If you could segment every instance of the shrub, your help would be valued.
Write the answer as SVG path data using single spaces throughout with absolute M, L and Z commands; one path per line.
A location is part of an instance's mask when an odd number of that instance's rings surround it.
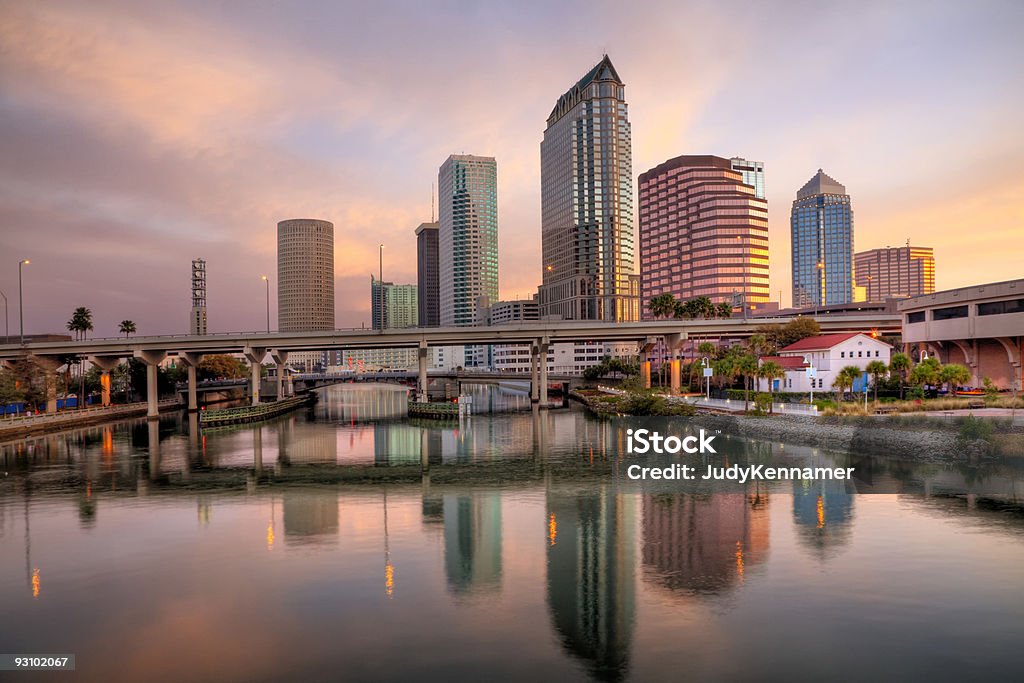
M 767 393 L 762 392 L 756 394 L 754 398 L 755 412 L 758 414 L 764 414 L 771 408 L 772 397 Z
M 961 439 L 972 441 L 980 439 L 991 442 L 994 430 L 994 424 L 990 421 L 969 416 L 960 423 L 959 435 Z

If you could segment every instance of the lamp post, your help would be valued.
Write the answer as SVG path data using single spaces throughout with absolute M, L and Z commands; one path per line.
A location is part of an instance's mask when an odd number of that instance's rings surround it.
M 742 241 L 742 237 L 738 234 L 736 238 L 740 248 L 740 252 L 742 273 L 741 300 L 743 308 L 743 319 L 745 323 L 748 318 L 747 291 L 747 274 L 746 253 L 745 246 Z
M 271 331 L 270 318 L 270 309 L 269 286 L 269 277 L 266 275 L 262 275 L 261 278 L 266 284 L 266 317 L 267 331 L 268 335 Z
M 24 346 L 24 332 L 23 301 L 22 271 L 24 265 L 30 264 L 30 260 L 26 259 L 19 260 L 19 315 L 20 337 L 20 344 Z
M 825 306 L 825 300 L 824 271 L 825 265 L 823 261 L 820 260 L 815 264 L 818 271 L 818 292 L 819 296 L 816 298 L 815 307 L 815 315 L 817 318 L 819 306 Z
M 5 344 L 9 344 L 9 329 L 8 306 L 8 299 L 6 295 L 3 291 L 0 291 L 0 297 L 2 297 L 4 301 L 5 317 Z

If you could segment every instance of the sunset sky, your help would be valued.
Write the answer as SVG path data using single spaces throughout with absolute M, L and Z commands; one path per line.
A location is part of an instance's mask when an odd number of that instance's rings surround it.
M 0 289 L 10 298 L 11 330 L 17 334 L 17 263 L 29 257 L 25 273 L 26 332 L 62 331 L 76 305 L 93 309 L 97 336 L 114 336 L 120 319 L 134 319 L 140 335 L 188 331 L 190 259 L 203 256 L 208 262 L 210 331 L 256 330 L 264 326 L 264 272 L 276 280 L 276 221 L 298 217 L 324 218 L 335 223 L 337 326 L 369 324 L 369 274 L 376 271 L 378 243 L 385 243 L 385 280 L 416 282 L 414 227 L 431 216 L 431 188 L 439 166 L 451 152 L 495 156 L 498 164 L 500 287 L 503 299 L 532 294 L 541 278 L 539 145 L 547 116 L 558 97 L 607 52 L 625 83 L 633 134 L 633 176 L 679 154 L 737 155 L 766 162 L 773 297 L 790 304 L 789 208 L 797 190 L 820 167 L 847 187 L 855 212 L 856 250 L 911 242 L 936 248 L 938 289 L 1023 277 L 1024 207 L 1024 2 L 617 2 L 161 2 L 52 0 L 0 3 Z

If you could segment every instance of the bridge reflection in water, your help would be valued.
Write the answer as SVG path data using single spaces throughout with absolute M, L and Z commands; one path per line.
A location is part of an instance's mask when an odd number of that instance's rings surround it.
M 839 572 L 839 558 L 855 541 L 852 531 L 864 504 L 853 492 L 883 488 L 900 494 L 899 505 L 948 519 L 964 517 L 977 526 L 1007 528 L 1011 540 L 1022 528 L 985 503 L 1020 485 L 1017 469 L 994 464 L 981 475 L 856 456 L 834 456 L 795 446 L 728 439 L 721 452 L 731 463 L 815 460 L 857 465 L 871 478 L 824 485 L 785 482 L 727 490 L 687 489 L 665 482 L 640 485 L 624 479 L 620 462 L 628 421 L 596 421 L 575 410 L 513 412 L 442 424 L 415 424 L 395 418 L 398 402 L 387 395 L 349 395 L 261 425 L 204 433 L 188 417 L 107 426 L 0 446 L 6 478 L 0 491 L 24 496 L 24 512 L 0 503 L 0 544 L 7 555 L 16 536 L 9 521 L 24 514 L 24 545 L 18 557 L 26 595 L 50 596 L 54 539 L 42 520 L 29 519 L 36 504 L 47 499 L 62 507 L 70 489 L 82 534 L 103 534 L 108 525 L 124 524 L 124 509 L 155 515 L 177 530 L 176 502 L 188 501 L 205 534 L 224 526 L 242 531 L 219 561 L 230 569 L 264 571 L 258 550 L 300 572 L 270 586 L 307 608 L 304 617 L 324 626 L 320 615 L 359 605 L 363 632 L 400 628 L 376 600 L 411 605 L 401 614 L 418 629 L 431 628 L 432 657 L 460 657 L 477 636 L 490 662 L 504 655 L 486 645 L 487 640 L 524 642 L 520 665 L 542 663 L 550 674 L 612 680 L 670 675 L 651 661 L 651 652 L 682 652 L 698 658 L 725 646 L 700 630 L 767 581 L 774 556 L 790 574 L 806 563 Z M 565 655 L 560 665 L 545 649 L 549 640 Z M 458 635 L 449 652 L 442 641 L 446 629 Z M 359 657 L 338 638 L 349 665 Z M 406 654 L 413 662 L 421 652 L 411 643 Z M 405 631 L 401 642 L 414 643 L 416 631 Z M 196 542 L 198 557 L 214 551 Z M 500 659 L 513 672 L 518 663 Z M 537 630 L 547 637 L 530 641 Z

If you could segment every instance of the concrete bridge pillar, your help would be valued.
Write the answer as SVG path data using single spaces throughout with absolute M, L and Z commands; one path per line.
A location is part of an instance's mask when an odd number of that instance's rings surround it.
M 101 406 L 108 407 L 111 403 L 110 372 L 117 367 L 121 360 L 119 357 L 103 356 L 89 356 L 88 360 L 91 364 L 100 369 L 101 373 Z
M 290 392 L 286 393 L 285 378 L 285 372 L 288 352 L 279 350 L 271 350 L 271 357 L 275 364 L 276 370 L 276 399 L 280 400 L 287 396 L 291 395 Z
M 266 349 L 262 347 L 247 347 L 243 350 L 243 354 L 250 364 L 251 368 L 250 384 L 251 394 L 251 405 L 258 405 L 260 401 L 260 377 L 263 358 L 266 356 Z
M 46 413 L 51 414 L 57 412 L 56 379 L 57 381 L 56 371 L 61 365 L 60 359 L 43 356 L 33 356 L 32 358 L 37 365 L 45 372 L 45 387 Z
M 681 366 L 681 362 L 677 357 L 679 349 L 683 342 L 687 340 L 688 336 L 685 332 L 665 334 L 665 343 L 669 353 L 670 384 L 672 393 L 679 393 L 681 389 L 681 378 L 680 374 Z
M 539 372 L 539 403 L 541 408 L 547 408 L 548 398 L 548 370 L 547 357 L 549 346 L 549 339 L 546 337 L 538 340 Z
M 656 342 L 649 339 L 640 343 L 640 370 L 644 388 L 651 389 L 651 363 L 649 354 L 656 347 Z
M 151 419 L 155 419 L 159 416 L 158 393 L 158 368 L 160 363 L 165 359 L 167 355 L 166 351 L 144 350 L 135 350 L 135 357 L 140 359 L 146 364 L 147 376 L 147 418 Z
M 428 350 L 428 346 L 425 341 L 421 341 L 418 347 L 418 377 L 417 388 L 418 390 L 417 401 L 423 403 L 428 402 L 428 376 L 427 372 Z
M 531 378 L 531 403 L 535 404 L 539 402 L 539 376 L 540 372 L 538 344 L 531 342 L 530 356 Z
M 179 358 L 186 367 L 187 373 L 187 408 L 189 412 L 194 412 L 198 410 L 197 391 L 197 368 L 202 359 L 203 354 L 189 352 L 179 353 Z

